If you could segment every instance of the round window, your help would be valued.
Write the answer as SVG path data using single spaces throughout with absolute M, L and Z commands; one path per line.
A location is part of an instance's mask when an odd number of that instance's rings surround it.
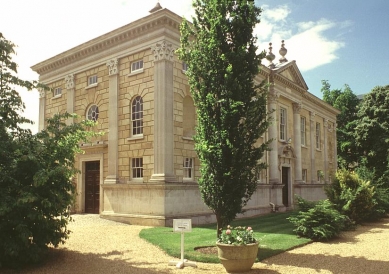
M 88 110 L 87 115 L 87 119 L 90 120 L 97 121 L 99 114 L 99 110 L 97 105 L 92 105 Z

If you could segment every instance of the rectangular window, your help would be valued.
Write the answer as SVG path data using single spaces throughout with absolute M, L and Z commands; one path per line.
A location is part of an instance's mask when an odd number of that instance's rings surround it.
M 132 178 L 134 179 L 139 178 L 143 178 L 143 158 L 132 158 L 131 164 L 132 172 Z
M 95 84 L 97 84 L 97 75 L 92 75 L 94 76 L 89 76 L 88 79 L 88 86 Z
M 185 62 L 183 62 L 182 65 L 182 69 L 185 73 L 188 69 L 188 64 Z
M 279 120 L 280 126 L 280 140 L 286 140 L 286 126 L 287 116 L 286 118 L 287 113 L 285 108 L 280 108 L 280 122 Z
M 141 60 L 131 63 L 131 72 L 139 71 L 143 70 L 143 60 Z
M 302 181 L 307 182 L 307 169 L 302 169 Z
M 301 131 L 301 145 L 306 146 L 306 119 L 305 117 L 301 117 L 301 125 L 300 123 Z
M 192 179 L 193 181 L 194 177 L 194 169 L 193 165 L 194 159 L 192 158 L 184 158 L 183 164 L 183 168 L 184 172 L 183 179 L 187 179 L 185 180 Z
M 317 170 L 317 178 L 318 182 L 322 182 L 322 181 L 324 178 L 324 174 L 322 170 Z
M 321 132 L 320 123 L 316 123 L 316 148 L 319 149 L 321 148 Z
M 55 96 L 53 97 L 60 96 L 62 93 L 62 88 L 55 88 L 54 91 L 53 95 Z

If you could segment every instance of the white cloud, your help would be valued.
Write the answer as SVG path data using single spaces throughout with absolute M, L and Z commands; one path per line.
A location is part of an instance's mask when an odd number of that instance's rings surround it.
M 276 56 L 275 63 L 280 57 L 278 51 L 281 46 L 281 40 L 285 40 L 285 46 L 288 51 L 286 58 L 289 60 L 296 60 L 301 71 L 307 71 L 332 62 L 338 58 L 338 51 L 346 45 L 340 38 L 329 38 L 328 33 L 338 29 L 348 29 L 353 23 L 348 21 L 338 23 L 324 18 L 315 21 L 295 22 L 288 16 L 293 12 L 286 6 L 280 6 L 273 9 L 266 7 L 262 15 L 262 22 L 255 29 L 258 39 L 260 52 L 264 49 L 268 50 L 269 42 L 273 42 L 273 52 Z M 267 64 L 266 60 L 263 64 Z M 337 35 L 332 36 L 337 37 Z

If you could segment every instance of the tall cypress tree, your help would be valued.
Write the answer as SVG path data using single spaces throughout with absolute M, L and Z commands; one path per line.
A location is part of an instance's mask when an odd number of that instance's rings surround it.
M 196 15 L 192 24 L 184 19 L 181 28 L 181 47 L 178 51 L 180 59 L 188 63 L 189 67 L 187 73 L 190 87 L 197 111 L 198 122 L 194 138 L 195 142 L 195 148 L 201 163 L 200 172 L 199 187 L 204 202 L 216 215 L 218 231 L 234 219 L 238 213 L 242 213 L 243 209 L 257 188 L 259 172 L 266 167 L 266 163 L 260 161 L 268 147 L 268 143 L 259 144 L 258 140 L 267 129 L 269 124 L 266 106 L 267 90 L 264 82 L 260 84 L 254 83 L 254 78 L 258 74 L 261 61 L 265 56 L 265 52 L 257 53 L 256 38 L 253 34 L 253 29 L 260 21 L 261 8 L 255 6 L 254 1 L 240 0 L 193 0 Z

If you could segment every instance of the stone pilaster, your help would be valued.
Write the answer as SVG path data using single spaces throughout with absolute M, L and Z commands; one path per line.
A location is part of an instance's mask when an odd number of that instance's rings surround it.
M 338 159 L 337 158 L 337 125 L 335 122 L 333 127 L 334 141 L 334 158 L 333 160 L 335 164 L 334 167 L 336 172 L 338 166 L 337 163 Z
M 173 136 L 174 132 L 173 115 L 173 68 L 174 50 L 172 45 L 166 41 L 163 40 L 151 48 L 154 58 L 154 171 L 151 177 L 150 181 L 165 182 L 176 181 L 176 177 L 174 175 L 174 167 L 173 163 L 174 151 L 174 140 Z
M 46 104 L 46 91 L 43 89 L 39 89 L 39 121 L 38 130 L 41 131 L 44 129 L 45 116 Z
M 269 161 L 269 184 L 279 184 L 280 182 L 279 178 L 278 161 L 278 134 L 277 127 L 278 129 L 277 108 L 277 104 L 279 95 L 274 89 L 274 83 L 272 78 L 270 77 L 269 81 L 270 83 L 268 98 L 268 108 L 270 112 L 270 119 L 271 123 L 268 129 L 269 140 L 272 140 L 270 144 Z
M 328 154 L 328 132 L 327 134 L 328 128 L 328 119 L 323 119 L 323 123 L 324 139 L 324 149 L 323 147 L 324 153 L 323 152 L 324 162 L 324 179 L 327 184 L 329 180 L 329 173 L 328 175 L 329 168 L 328 170 L 329 165 Z
M 311 183 L 315 183 L 317 182 L 316 177 L 316 167 L 315 163 L 316 145 L 316 141 L 315 137 L 316 133 L 315 114 L 316 115 L 314 112 L 310 112 L 310 133 L 311 153 Z
M 74 109 L 75 95 L 74 96 L 75 91 L 74 74 L 69 74 L 65 77 L 64 82 L 65 80 L 65 86 L 67 94 L 67 112 L 71 114 L 74 113 Z M 74 119 L 72 118 L 68 118 L 66 122 L 68 125 L 73 123 L 74 121 Z
M 301 103 L 293 103 L 293 114 L 294 142 L 294 150 L 296 158 L 295 161 L 295 183 L 302 183 L 302 169 L 301 148 L 301 118 L 300 113 L 301 107 Z
M 108 174 L 105 180 L 104 179 L 104 184 L 114 184 L 119 182 L 118 169 L 118 95 L 119 85 L 118 87 L 119 80 L 118 59 L 110 59 L 106 64 L 108 68 L 109 76 L 109 105 L 108 120 L 109 124 L 108 141 Z

